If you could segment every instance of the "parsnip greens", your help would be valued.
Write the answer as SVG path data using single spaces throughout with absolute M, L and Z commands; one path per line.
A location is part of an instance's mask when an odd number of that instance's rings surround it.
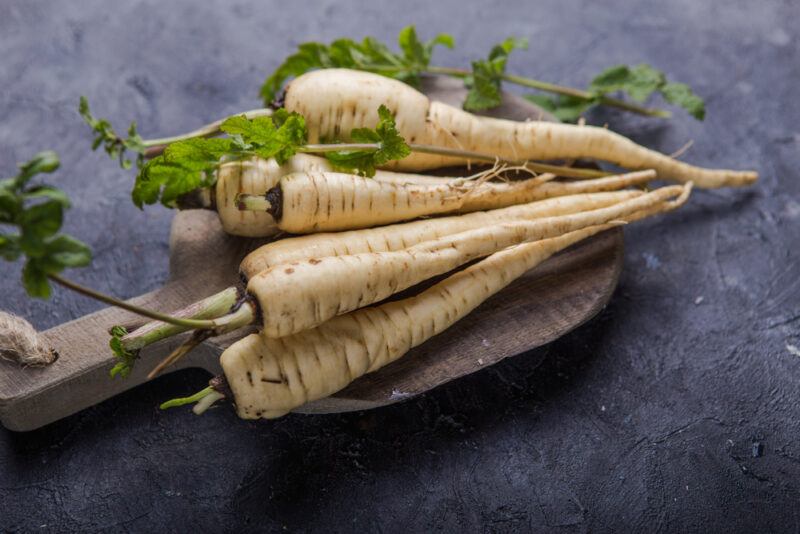
M 126 151 L 129 150 L 137 155 L 137 166 L 141 166 L 144 161 L 144 155 L 146 148 L 143 140 L 137 131 L 135 122 L 131 122 L 127 132 L 129 137 L 123 138 L 117 134 L 108 120 L 95 118 L 91 113 L 87 98 L 82 96 L 79 102 L 79 113 L 86 123 L 91 127 L 95 134 L 91 150 L 96 150 L 101 144 L 109 156 L 118 160 L 122 168 L 127 169 L 131 168 L 132 164 L 131 160 L 126 157 Z
M 551 97 L 544 95 L 526 95 L 528 99 L 551 112 L 562 121 L 571 122 L 576 120 L 591 107 L 603 103 L 603 98 L 610 93 L 621 91 L 637 102 L 644 102 L 654 93 L 659 92 L 666 101 L 682 108 L 698 120 L 703 120 L 705 116 L 705 108 L 703 100 L 692 92 L 687 84 L 667 82 L 665 74 L 646 64 L 641 64 L 634 67 L 622 65 L 611 67 L 593 79 L 588 89 L 589 99 L 566 95 Z
M 428 70 L 433 50 L 438 45 L 453 49 L 455 40 L 448 34 L 440 34 L 426 43 L 419 41 L 414 26 L 409 26 L 401 30 L 398 39 L 401 53 L 392 52 L 386 45 L 371 37 L 364 38 L 360 43 L 347 38 L 337 39 L 329 45 L 313 42 L 304 43 L 299 46 L 297 52 L 290 56 L 269 76 L 261 87 L 260 94 L 266 105 L 270 105 L 276 98 L 287 80 L 317 68 L 348 68 L 373 72 L 401 80 L 414 86 L 419 87 L 419 76 Z
M 308 145 L 305 120 L 301 115 L 278 109 L 271 116 L 249 119 L 243 116 L 233 116 L 222 122 L 220 129 L 231 137 L 210 139 L 200 138 L 183 140 L 168 145 L 163 154 L 147 162 L 138 174 L 132 194 L 133 202 L 139 207 L 159 201 L 166 206 L 172 206 L 180 196 L 198 189 L 213 185 L 216 179 L 215 171 L 221 162 L 238 160 L 256 156 L 266 159 L 274 158 L 280 166 L 298 152 L 323 152 L 336 169 L 366 176 L 374 175 L 376 166 L 407 156 L 410 152 L 409 147 L 398 133 L 391 112 L 382 105 L 379 111 L 380 119 L 375 129 L 359 128 L 350 132 L 355 144 Z
M 261 87 L 260 95 L 267 106 L 274 102 L 287 80 L 314 69 L 327 68 L 344 68 L 366 71 L 397 79 L 419 88 L 421 74 L 442 74 L 463 79 L 469 91 L 463 105 L 465 110 L 474 111 L 484 110 L 500 105 L 502 83 L 506 82 L 557 95 L 553 98 L 542 94 L 529 95 L 530 99 L 546 108 L 563 121 L 574 121 L 590 108 L 597 105 L 605 105 L 648 116 L 669 117 L 670 112 L 641 106 L 653 92 L 660 92 L 666 101 L 684 109 L 698 120 L 703 120 L 705 111 L 702 100 L 685 84 L 667 82 L 665 74 L 646 64 L 630 67 L 622 65 L 612 67 L 604 71 L 594 79 L 586 91 L 507 73 L 506 66 L 510 54 L 514 49 L 527 49 L 527 40 L 510 37 L 492 48 L 486 59 L 472 61 L 471 70 L 431 65 L 431 56 L 437 44 L 453 49 L 454 38 L 447 34 L 440 34 L 426 43 L 420 41 L 413 26 L 408 26 L 401 31 L 398 38 L 400 52 L 395 52 L 371 36 L 359 42 L 347 38 L 334 40 L 330 45 L 314 42 L 304 43 L 269 76 Z M 634 102 L 615 98 L 609 95 L 619 92 L 628 95 Z
M 30 296 L 40 298 L 49 298 L 51 291 L 48 276 L 57 274 L 67 268 L 86 266 L 91 260 L 91 252 L 88 246 L 76 238 L 59 232 L 63 222 L 63 213 L 70 205 L 69 199 L 63 191 L 52 186 L 40 184 L 32 184 L 31 180 L 38 174 L 54 172 L 60 165 L 58 155 L 51 151 L 44 151 L 37 154 L 27 163 L 20 165 L 19 173 L 14 177 L 0 181 L 0 251 L 0 255 L 7 261 L 15 261 L 22 257 L 27 258 L 22 274 L 23 285 Z M 6 231 L 6 225 L 18 231 Z

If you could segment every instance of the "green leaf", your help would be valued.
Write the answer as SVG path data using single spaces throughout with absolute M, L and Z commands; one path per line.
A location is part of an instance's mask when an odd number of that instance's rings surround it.
M 126 378 L 132 370 L 138 357 L 138 351 L 130 351 L 124 348 L 122 339 L 128 332 L 123 326 L 113 326 L 110 332 L 112 337 L 109 342 L 110 347 L 115 356 L 119 360 L 110 371 L 110 375 L 112 378 L 119 375 L 122 378 Z
M 464 109 L 472 111 L 479 111 L 498 106 L 502 101 L 501 88 L 502 77 L 505 73 L 506 66 L 509 54 L 514 50 L 527 48 L 527 40 L 510 37 L 501 43 L 493 47 L 487 59 L 472 62 L 472 72 L 465 80 L 465 84 L 469 90 L 464 105 Z
M 34 258 L 41 258 L 46 253 L 44 239 L 57 233 L 61 227 L 63 219 L 63 206 L 58 201 L 49 201 L 29 207 L 18 216 L 18 224 L 22 231 L 20 245 L 25 254 Z
M 378 145 L 378 149 L 373 151 L 342 151 L 326 153 L 327 158 L 333 163 L 335 168 L 365 176 L 374 176 L 376 167 L 391 161 L 404 158 L 411 153 L 410 148 L 397 130 L 395 120 L 390 110 L 385 106 L 381 105 L 378 110 L 379 121 L 375 129 L 361 128 L 352 130 L 350 136 L 353 141 L 359 143 L 374 143 Z
M 413 25 L 405 27 L 401 30 L 398 36 L 398 43 L 400 48 L 403 53 L 403 60 L 406 65 L 416 67 L 416 71 L 421 71 L 429 66 L 433 51 L 436 45 L 441 45 L 451 49 L 455 46 L 454 38 L 449 34 L 439 34 L 431 40 L 426 43 L 422 43 L 419 39 L 416 32 L 415 27 Z
M 92 150 L 95 150 L 102 145 L 109 156 L 119 161 L 120 166 L 124 169 L 129 169 L 133 163 L 125 156 L 128 150 L 138 154 L 137 159 L 137 165 L 141 166 L 144 161 L 144 153 L 146 148 L 142 139 L 136 129 L 136 123 L 132 121 L 127 132 L 129 137 L 123 138 L 116 133 L 108 120 L 95 118 L 91 113 L 87 98 L 81 95 L 79 102 L 79 114 L 90 127 L 95 134 L 92 144 Z
M 227 133 L 239 136 L 245 144 L 242 149 L 250 149 L 261 157 L 266 159 L 274 157 L 281 165 L 296 153 L 297 147 L 304 145 L 307 141 L 307 132 L 305 120 L 302 116 L 296 113 L 288 113 L 285 109 L 280 109 L 275 112 L 273 117 L 261 117 L 251 120 L 242 115 L 228 118 L 221 124 L 221 129 Z
M 70 206 L 70 201 L 66 193 L 59 189 L 51 186 L 41 185 L 29 189 L 23 196 L 24 200 L 44 198 L 59 203 L 63 208 L 68 209 Z
M 591 81 L 589 90 L 598 95 L 619 91 L 626 93 L 633 99 L 639 102 L 644 102 L 651 94 L 659 89 L 666 82 L 664 73 L 646 64 L 641 64 L 631 68 L 624 65 L 620 65 L 608 68 Z
M 23 285 L 30 297 L 48 299 L 51 293 L 51 288 L 46 274 L 35 262 L 35 260 L 29 260 L 23 269 L 22 275 Z
M 525 95 L 525 98 L 553 114 L 558 119 L 563 122 L 576 122 L 588 109 L 597 104 L 597 100 L 593 99 L 584 99 L 576 97 L 566 96 L 560 95 L 553 97 L 537 94 Z
M 17 178 L 17 187 L 23 187 L 27 182 L 31 178 L 35 175 L 41 173 L 52 173 L 59 167 L 60 163 L 58 155 L 53 151 L 43 151 L 38 153 L 30 160 L 20 166 L 20 172 Z
M 77 239 L 65 234 L 61 234 L 48 241 L 46 245 L 46 257 L 62 268 L 69 267 L 82 267 L 88 265 L 92 259 L 92 254 L 90 248 L 84 243 Z
M 196 138 L 176 142 L 169 145 L 161 156 L 152 159 L 143 166 L 137 176 L 132 193 L 132 199 L 135 205 L 141 209 L 146 204 L 152 204 L 160 200 L 166 206 L 170 206 L 182 195 L 201 187 L 213 184 L 215 170 L 223 156 L 239 151 L 232 139 L 210 139 Z
M 402 53 L 396 53 L 375 38 L 367 37 L 359 43 L 350 39 L 338 39 L 327 45 L 315 42 L 309 42 L 299 45 L 297 51 L 288 57 L 265 81 L 260 90 L 260 95 L 266 105 L 271 105 L 287 80 L 318 68 L 346 68 L 376 73 L 403 81 L 417 87 L 419 86 L 419 76 L 429 65 L 432 54 L 436 46 L 454 47 L 454 38 L 449 34 L 440 34 L 425 43 L 420 42 L 413 25 L 402 29 L 397 39 Z
M 662 86 L 660 90 L 666 101 L 672 104 L 683 108 L 691 115 L 698 120 L 704 120 L 705 116 L 705 107 L 703 99 L 693 93 L 689 86 L 683 83 L 667 83 Z
M 4 235 L 0 234 L 0 257 L 8 261 L 16 261 L 21 256 L 22 252 L 19 245 L 19 235 Z
M 12 191 L 4 189 L 0 189 L 0 223 L 13 223 L 16 219 L 23 208 L 23 199 Z

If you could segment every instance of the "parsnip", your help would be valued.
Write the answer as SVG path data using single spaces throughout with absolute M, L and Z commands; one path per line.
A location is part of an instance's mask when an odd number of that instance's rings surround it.
M 313 258 L 351 254 L 397 250 L 419 243 L 468 230 L 519 219 L 534 219 L 602 208 L 640 195 L 641 191 L 614 191 L 568 195 L 495 210 L 471 213 L 466 215 L 435 218 L 375 228 L 333 233 L 320 233 L 274 241 L 259 248 L 246 256 L 240 265 L 240 270 L 246 280 L 275 265 Z M 562 185 L 572 188 L 580 183 Z
M 272 215 L 264 211 L 240 210 L 236 202 L 236 196 L 243 193 L 250 194 L 263 194 L 278 184 L 280 178 L 288 174 L 300 172 L 332 172 L 333 168 L 327 159 L 305 154 L 296 154 L 283 165 L 278 165 L 274 159 L 265 160 L 260 158 L 224 163 L 217 172 L 217 180 L 213 192 L 216 209 L 225 232 L 234 235 L 249 237 L 267 237 L 280 231 Z M 440 185 L 456 178 L 448 177 L 438 177 L 378 170 L 373 178 L 377 181 L 396 184 Z
M 428 220 L 371 229 L 333 234 L 318 234 L 274 242 L 261 248 L 249 256 L 241 265 L 245 280 L 250 279 L 266 268 L 282 263 L 337 255 L 396 250 L 412 246 L 423 241 L 427 241 L 469 230 L 499 224 L 507 221 L 533 219 L 549 216 L 572 213 L 609 206 L 642 195 L 637 191 L 621 191 L 621 192 L 580 195 L 545 201 L 490 212 Z M 214 329 L 218 334 L 252 323 L 259 314 L 256 303 L 249 300 L 242 302 L 228 296 L 237 294 L 233 287 L 203 301 L 219 302 L 232 308 L 230 313 L 223 317 L 216 317 L 208 328 Z M 192 329 L 191 327 L 167 326 L 155 321 L 121 338 L 122 347 L 130 351 L 135 351 L 158 340 Z M 197 303 L 190 307 L 194 318 L 204 308 Z M 180 310 L 179 314 L 189 310 Z
M 235 343 L 223 352 L 220 360 L 240 417 L 248 419 L 278 417 L 305 403 L 325 397 L 343 388 L 360 376 L 378 369 L 404 355 L 407 351 L 446 329 L 514 280 L 558 251 L 611 226 L 603 225 L 583 229 L 563 236 L 516 246 L 493 255 L 449 277 L 414 297 L 358 310 L 335 318 L 313 329 L 281 338 L 268 338 L 254 333 Z M 633 220 L 677 207 L 687 199 L 684 194 L 679 199 L 633 215 L 628 220 Z
M 310 142 L 315 143 L 324 138 L 348 140 L 347 135 L 353 128 L 374 126 L 378 120 L 377 109 L 382 103 L 394 112 L 398 129 L 407 142 L 491 153 L 503 158 L 521 160 L 538 160 L 590 158 L 612 162 L 626 168 L 651 168 L 657 171 L 659 178 L 694 182 L 698 187 L 710 188 L 748 185 L 757 179 L 757 172 L 705 169 L 690 165 L 641 146 L 626 138 L 604 128 L 553 123 L 537 121 L 519 122 L 476 116 L 457 108 L 438 102 L 432 102 L 424 95 L 402 82 L 371 73 L 341 69 L 324 69 L 306 73 L 293 80 L 286 88 L 285 108 L 303 115 L 307 122 Z M 417 171 L 465 163 L 460 159 L 430 154 L 414 153 L 408 157 L 390 164 L 387 168 Z
M 248 202 L 257 201 L 257 207 L 250 204 L 242 207 L 264 209 L 273 216 L 279 229 L 291 233 L 307 233 L 371 227 L 436 214 L 471 211 L 504 206 L 561 195 L 589 191 L 600 191 L 649 182 L 655 177 L 653 171 L 641 171 L 615 177 L 607 177 L 571 183 L 542 183 L 540 177 L 509 183 L 493 184 L 462 180 L 446 180 L 443 184 L 427 185 L 386 183 L 353 175 L 329 172 L 305 172 L 286 175 L 263 197 L 249 197 Z
M 250 279 L 246 290 L 258 300 L 263 336 L 281 337 L 314 327 L 335 316 L 375 303 L 416 284 L 448 272 L 475 259 L 486 256 L 520 243 L 553 237 L 629 216 L 635 212 L 653 207 L 681 194 L 685 190 L 681 185 L 663 188 L 611 206 L 591 211 L 529 221 L 513 221 L 493 226 L 469 230 L 395 251 L 336 256 L 282 264 L 262 272 Z

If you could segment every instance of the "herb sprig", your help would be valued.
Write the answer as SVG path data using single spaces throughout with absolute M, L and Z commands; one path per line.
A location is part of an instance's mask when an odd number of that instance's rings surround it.
M 311 70 L 322 68 L 345 68 L 368 71 L 397 79 L 419 88 L 421 75 L 426 73 L 448 75 L 463 79 L 469 91 L 464 103 L 464 108 L 471 111 L 479 111 L 500 105 L 502 83 L 506 82 L 557 95 L 553 97 L 539 94 L 530 96 L 531 100 L 543 106 L 565 121 L 573 121 L 590 108 L 597 105 L 605 105 L 648 116 L 665 117 L 672 116 L 668 111 L 641 106 L 651 94 L 659 91 L 667 102 L 682 108 L 699 120 L 703 120 L 705 111 L 702 100 L 686 84 L 668 82 L 664 73 L 644 64 L 633 67 L 622 65 L 609 68 L 595 78 L 586 91 L 507 73 L 506 68 L 509 55 L 513 50 L 527 48 L 527 40 L 510 37 L 492 48 L 487 58 L 471 62 L 471 70 L 431 65 L 432 54 L 437 45 L 454 48 L 454 38 L 448 34 L 440 34 L 426 43 L 420 41 L 412 25 L 401 30 L 398 38 L 399 52 L 395 52 L 375 38 L 369 37 L 360 42 L 341 38 L 328 45 L 316 42 L 304 43 L 269 76 L 261 87 L 260 95 L 267 105 L 273 102 L 287 80 Z M 626 95 L 633 101 L 614 98 L 612 94 L 619 92 Z

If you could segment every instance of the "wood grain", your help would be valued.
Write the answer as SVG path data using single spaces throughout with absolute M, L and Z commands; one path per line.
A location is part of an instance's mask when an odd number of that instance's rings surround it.
M 606 304 L 616 285 L 622 265 L 623 251 L 622 230 L 615 229 L 583 242 L 544 263 L 483 304 L 454 327 L 413 350 L 402 359 L 359 380 L 330 398 L 319 400 L 298 410 L 307 413 L 324 413 L 366 409 L 397 402 L 546 343 L 590 319 Z M 184 339 L 184 335 L 144 349 L 133 373 L 126 380 L 108 378 L 114 359 L 108 347 L 108 329 L 115 324 L 138 324 L 139 319 L 127 312 L 110 307 L 51 329 L 44 333 L 61 357 L 47 368 L 23 369 L 7 361 L 0 361 L 0 420 L 6 428 L 21 431 L 34 429 L 82 410 L 144 382 L 146 373 Z M 175 214 L 170 241 L 170 278 L 162 288 L 131 300 L 138 304 L 161 310 L 175 310 L 237 282 L 238 263 L 245 254 L 265 241 L 230 237 L 222 232 L 216 213 L 194 210 Z M 205 342 L 172 370 L 199 366 L 216 375 L 220 372 L 218 357 L 222 350 L 242 335 L 237 333 Z M 548 118 L 544 112 L 518 97 L 506 94 L 503 105 L 491 114 L 516 120 Z M 436 99 L 456 104 L 464 95 L 458 80 L 429 79 L 425 81 L 425 91 Z

